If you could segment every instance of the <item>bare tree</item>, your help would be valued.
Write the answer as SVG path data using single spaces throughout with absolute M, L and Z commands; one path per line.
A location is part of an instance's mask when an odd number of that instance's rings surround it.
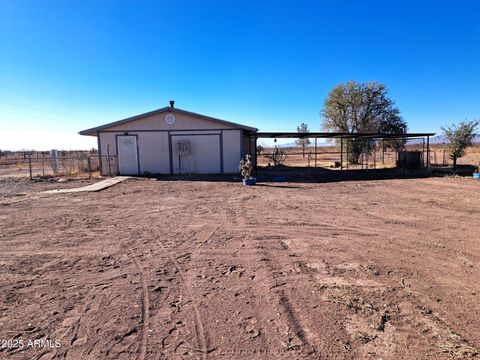
M 298 145 L 302 147 L 303 157 L 305 157 L 305 149 L 310 143 L 310 142 L 309 138 L 305 137 L 308 132 L 309 134 L 308 125 L 305 123 L 303 123 L 298 126 L 297 127 L 297 131 L 301 137 L 300 137 L 294 142 Z
M 442 127 L 443 134 L 449 140 L 448 149 L 450 153 L 450 157 L 453 161 L 454 173 L 456 172 L 457 162 L 458 158 L 464 156 L 466 148 L 472 145 L 476 134 L 475 132 L 477 127 L 480 123 L 480 121 L 476 120 L 470 121 L 463 121 L 458 125 L 453 124 L 448 127 Z

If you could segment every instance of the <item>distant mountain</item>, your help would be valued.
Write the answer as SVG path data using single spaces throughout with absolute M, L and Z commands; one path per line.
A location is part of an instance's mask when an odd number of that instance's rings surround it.
M 430 138 L 430 144 L 444 144 L 448 142 L 448 141 L 444 135 L 438 135 Z M 415 139 L 408 142 L 410 144 L 415 144 L 422 143 L 422 140 L 420 139 Z M 480 143 L 480 135 L 477 135 L 474 140 L 474 143 Z
M 444 135 L 439 135 L 430 137 L 430 144 L 434 145 L 435 144 L 443 144 L 448 142 Z M 268 147 L 273 147 L 276 145 L 279 147 L 283 148 L 300 147 L 294 141 L 286 143 L 280 143 L 264 144 Z M 325 139 L 319 139 L 317 145 L 318 147 L 335 145 L 334 142 L 325 143 L 320 141 Z M 422 144 L 422 138 L 414 138 L 416 139 L 409 140 L 407 144 Z M 476 135 L 474 142 L 480 145 L 480 135 Z M 314 147 L 314 142 L 312 139 L 311 142 L 307 147 Z
M 278 147 L 286 148 L 295 147 L 301 147 L 294 142 L 288 142 L 290 143 L 278 144 Z M 312 142 L 311 144 L 307 145 L 306 146 L 306 147 L 310 147 L 314 145 Z
M 300 147 L 300 145 L 297 145 L 294 140 L 293 142 L 283 143 L 279 143 L 265 144 L 266 147 L 274 147 L 275 145 L 281 148 L 285 148 Z M 328 146 L 332 146 L 336 144 L 333 142 L 329 143 L 321 142 L 320 141 L 325 139 L 319 139 L 318 138 L 317 147 Z M 308 148 L 314 147 L 314 140 L 312 139 L 310 144 L 305 146 Z

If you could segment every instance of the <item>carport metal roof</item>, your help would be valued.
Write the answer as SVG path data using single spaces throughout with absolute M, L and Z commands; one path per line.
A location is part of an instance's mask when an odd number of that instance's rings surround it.
M 436 133 L 398 133 L 394 134 L 390 133 L 383 133 L 379 132 L 375 133 L 359 133 L 337 132 L 310 132 L 306 133 L 292 132 L 258 132 L 254 134 L 257 138 L 340 138 L 347 139 L 351 138 L 360 139 L 358 138 L 401 139 L 412 138 L 427 137 L 434 136 Z

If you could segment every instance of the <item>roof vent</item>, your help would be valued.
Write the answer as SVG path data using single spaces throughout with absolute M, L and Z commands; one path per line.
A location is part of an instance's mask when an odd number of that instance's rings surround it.
M 175 101 L 171 100 L 168 102 L 170 103 L 170 107 L 173 108 L 174 108 L 174 105 Z

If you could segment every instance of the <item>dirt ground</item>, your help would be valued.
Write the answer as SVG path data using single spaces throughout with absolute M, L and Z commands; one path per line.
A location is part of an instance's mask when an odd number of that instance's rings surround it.
M 361 359 L 461 359 L 478 357 L 480 346 L 480 181 L 460 178 L 430 178 L 424 179 L 314 183 L 264 183 L 250 188 L 234 182 L 130 180 L 100 192 L 50 195 L 34 192 L 0 197 L 0 358 L 5 359 Z
M 31 180 L 28 178 L 17 178 L 1 177 L 0 175 L 0 201 L 3 197 L 16 196 L 20 196 L 24 194 L 32 193 L 56 189 L 76 188 L 89 185 L 99 181 L 99 177 L 90 179 L 60 178 L 55 177 L 45 178 L 35 178 Z

